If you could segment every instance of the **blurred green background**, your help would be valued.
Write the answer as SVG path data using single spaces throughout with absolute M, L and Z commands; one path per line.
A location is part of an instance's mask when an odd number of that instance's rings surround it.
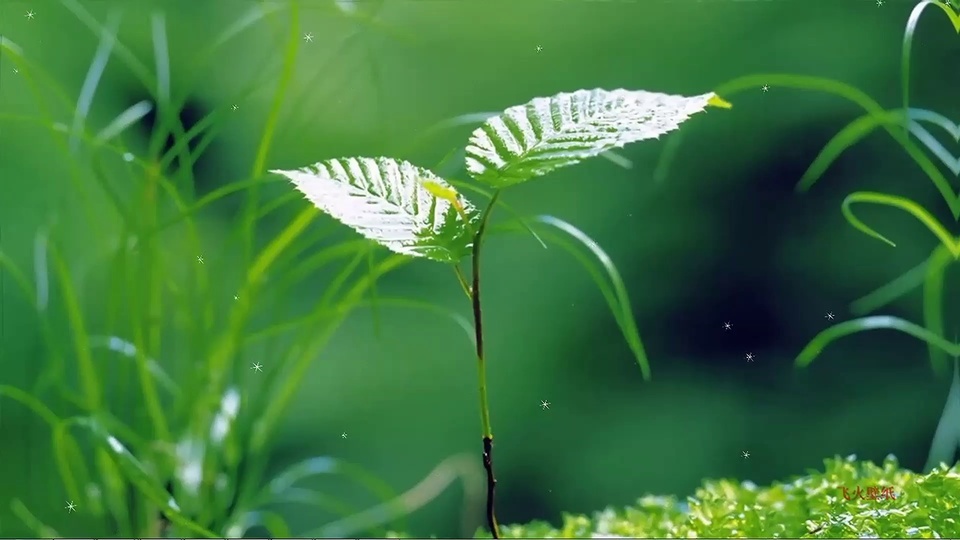
M 763 483 L 801 473 L 827 456 L 852 453 L 876 461 L 893 452 L 909 468 L 922 468 L 949 383 L 932 375 L 924 344 L 902 335 L 879 332 L 855 336 L 832 347 L 809 369 L 798 373 L 791 363 L 805 343 L 829 324 L 826 313 L 849 319 L 849 303 L 924 261 L 936 243 L 911 217 L 867 208 L 861 214 L 899 244 L 895 249 L 855 232 L 841 217 L 840 201 L 855 188 L 911 196 L 948 224 L 950 213 L 935 189 L 898 145 L 881 130 L 843 155 L 811 193 L 798 195 L 793 186 L 826 142 L 861 111 L 838 97 L 772 86 L 732 95 L 733 110 L 711 109 L 682 127 L 683 142 L 666 170 L 660 160 L 669 138 L 626 147 L 629 170 L 599 158 L 510 190 L 504 200 L 524 214 L 549 213 L 578 225 L 608 251 L 626 279 L 654 378 L 645 383 L 597 289 L 574 258 L 519 234 L 492 238 L 485 258 L 486 330 L 501 523 L 558 518 L 561 512 L 586 512 L 631 502 L 644 493 L 688 495 L 703 478 L 732 477 Z M 302 1 L 300 51 L 266 165 L 282 169 L 343 155 L 400 155 L 429 168 L 467 137 L 473 125 L 438 132 L 411 151 L 409 142 L 446 117 L 505 108 L 539 96 L 583 88 L 632 88 L 691 95 L 709 91 L 728 79 L 752 73 L 796 73 L 834 78 L 858 87 L 887 107 L 899 107 L 899 49 L 912 1 L 808 0 L 749 1 L 405 0 L 342 2 Z M 427 313 L 382 307 L 378 323 L 367 309 L 353 315 L 309 368 L 268 457 L 271 471 L 308 456 L 327 455 L 356 463 L 401 491 L 414 485 L 447 457 L 468 453 L 479 468 L 479 421 L 471 345 L 451 322 Z M 7 0 L 0 5 L 0 32 L 54 79 L 27 81 L 6 56 L 0 62 L 0 208 L 3 250 L 33 278 L 37 237 L 49 229 L 72 270 L 90 333 L 102 332 L 102 305 L 114 276 L 103 274 L 96 255 L 123 240 L 115 214 L 81 162 L 80 184 L 70 180 L 71 161 L 57 145 L 66 137 L 13 117 L 40 115 L 36 97 L 56 86 L 76 100 L 99 40 L 63 2 Z M 81 1 L 101 24 L 122 8 L 118 42 L 150 69 L 154 66 L 150 12 L 165 13 L 173 95 L 187 99 L 180 116 L 188 127 L 216 108 L 228 112 L 193 170 L 197 197 L 248 175 L 270 106 L 290 26 L 285 2 L 263 2 L 273 13 L 223 45 L 205 66 L 195 66 L 196 54 L 256 4 L 245 0 L 140 2 Z M 87 521 L 62 509 L 68 500 L 51 461 L 49 428 L 19 405 L 0 402 L 0 535 L 28 535 L 8 507 L 15 496 L 62 533 L 84 536 Z M 951 27 L 937 9 L 923 18 L 914 50 L 912 103 L 959 119 L 956 61 L 960 48 Z M 30 299 L 16 292 L 7 278 L 0 382 L 28 390 L 37 386 L 45 354 Z M 446 267 L 417 260 L 381 282 L 380 294 L 423 300 L 470 315 L 462 293 Z M 151 92 L 115 53 L 98 85 L 86 126 L 94 133 Z M 199 220 L 205 239 L 204 263 L 224 281 L 235 278 L 241 254 L 226 241 L 242 205 L 233 199 L 205 210 Z M 408 518 L 411 534 L 449 536 L 473 532 L 482 517 L 474 510 L 462 524 L 463 489 L 454 486 Z M 139 408 L 132 371 L 104 371 L 114 410 Z M 331 277 L 321 272 L 297 293 L 301 303 L 272 307 L 268 317 L 282 320 L 320 297 Z M 298 531 L 314 529 L 331 517 L 292 505 L 281 509 Z M 366 506 L 375 503 L 342 481 L 323 480 L 310 486 Z M 882 311 L 920 321 L 920 290 Z M 182 273 L 197 265 L 194 254 L 172 241 L 164 253 Z M 130 148 L 144 148 L 152 130 L 150 116 L 124 133 Z M 160 358 L 180 380 L 190 379 L 192 358 Z M 54 286 L 48 315 L 60 330 L 65 319 Z M 96 232 L 82 225 L 81 206 L 102 220 Z M 279 183 L 262 191 L 266 202 L 289 191 Z M 305 206 L 297 202 L 280 211 L 282 224 Z M 68 126 L 73 111 L 53 111 Z M 951 333 L 960 314 L 947 313 Z

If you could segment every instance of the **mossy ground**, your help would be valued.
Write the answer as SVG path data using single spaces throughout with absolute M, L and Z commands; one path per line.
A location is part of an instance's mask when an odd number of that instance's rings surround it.
M 615 537 L 668 538 L 870 538 L 960 538 L 960 467 L 942 467 L 924 476 L 901 468 L 891 456 L 881 465 L 837 457 L 825 461 L 825 468 L 786 482 L 764 487 L 727 480 L 708 481 L 684 502 L 671 497 L 645 496 L 634 506 L 619 510 L 610 508 L 591 516 L 565 515 L 559 528 L 543 522 L 501 527 L 502 536 L 514 538 L 592 538 Z

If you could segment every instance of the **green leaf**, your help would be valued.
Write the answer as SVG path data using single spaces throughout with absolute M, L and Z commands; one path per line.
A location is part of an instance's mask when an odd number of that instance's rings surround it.
M 405 161 L 381 157 L 373 158 L 334 158 L 295 170 L 276 170 L 270 171 L 284 176 L 318 208 L 368 238 L 399 254 L 427 258 L 442 262 L 456 262 L 470 251 L 475 224 L 480 213 L 448 183 L 431 172 Z
M 658 137 L 677 128 L 692 115 L 703 110 L 709 105 L 729 106 L 712 93 L 689 97 L 620 89 L 611 91 L 594 89 L 537 98 L 524 105 L 508 108 L 500 115 L 490 119 L 472 133 L 466 149 L 466 168 L 476 180 L 498 188 L 520 183 L 630 143 Z

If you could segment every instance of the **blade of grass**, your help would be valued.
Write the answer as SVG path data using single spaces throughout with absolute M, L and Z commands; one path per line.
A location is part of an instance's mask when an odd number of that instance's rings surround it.
M 851 303 L 850 308 L 854 315 L 861 316 L 875 311 L 902 297 L 922 284 L 926 275 L 929 260 L 927 260 L 893 280 Z
M 902 210 L 913 216 L 928 229 L 955 258 L 960 256 L 960 243 L 944 227 L 941 223 L 924 208 L 915 202 L 904 197 L 875 192 L 862 191 L 849 194 L 842 203 L 842 212 L 845 218 L 853 227 L 867 235 L 895 248 L 895 243 L 866 224 L 854 215 L 851 208 L 853 204 L 873 204 L 895 208 Z
M 825 348 L 838 339 L 861 332 L 882 329 L 896 330 L 905 333 L 936 347 L 955 358 L 960 356 L 960 344 L 950 342 L 928 330 L 916 324 L 897 317 L 887 316 L 869 316 L 839 323 L 828 328 L 817 334 L 798 355 L 795 361 L 796 367 L 803 368 L 810 364 L 821 355 Z
M 82 313 L 66 264 L 55 245 L 51 244 L 49 250 L 69 321 L 79 373 L 85 401 L 85 406 L 88 411 L 99 411 L 102 407 L 102 392 L 97 372 L 93 363 Z
M 84 124 L 91 108 L 98 85 L 108 63 L 113 48 L 116 42 L 116 37 L 122 18 L 119 11 L 111 10 L 105 27 L 101 33 L 99 43 L 89 67 L 76 104 L 70 140 L 70 148 L 75 153 L 79 148 L 78 133 L 84 130 Z
M 912 10 L 905 28 L 904 36 L 902 42 L 901 65 L 901 85 L 903 108 L 908 110 L 910 99 L 910 82 L 911 62 L 913 38 L 920 17 L 926 8 L 932 5 L 941 8 L 952 23 L 956 31 L 960 34 L 960 19 L 952 12 L 950 8 L 943 3 L 931 0 L 923 0 L 916 5 Z
M 392 255 L 379 263 L 374 273 L 370 273 L 359 279 L 338 304 L 339 309 L 333 311 L 338 314 L 320 331 L 310 330 L 299 343 L 306 344 L 296 351 L 297 356 L 288 377 L 283 380 L 279 388 L 271 392 L 272 398 L 267 405 L 261 418 L 252 435 L 249 451 L 255 453 L 262 452 L 280 416 L 288 405 L 311 363 L 325 346 L 348 312 L 346 307 L 355 305 L 361 301 L 372 280 L 410 262 L 409 258 Z M 315 315 L 321 320 L 329 316 L 326 310 L 319 310 Z
M 287 491 L 294 488 L 297 483 L 316 476 L 342 476 L 361 486 L 382 501 L 388 501 L 396 497 L 397 493 L 389 485 L 359 466 L 326 456 L 317 456 L 297 462 L 287 467 L 270 481 L 254 500 L 252 504 L 256 507 L 268 504 L 273 500 L 283 496 Z M 407 526 L 402 523 L 395 523 L 394 530 L 404 530 Z
M 927 271 L 923 286 L 923 314 L 924 326 L 936 335 L 944 336 L 944 279 L 948 267 L 958 260 L 945 246 L 939 246 L 928 259 Z M 928 345 L 929 355 L 932 368 L 937 375 L 945 375 L 949 373 L 950 363 L 941 350 L 932 345 Z
M 14 498 L 11 502 L 11 512 L 19 519 L 35 534 L 40 538 L 57 538 L 61 537 L 60 533 L 42 522 L 24 505 L 20 499 Z
M 99 446 L 108 452 L 127 481 L 134 485 L 140 492 L 145 497 L 160 508 L 164 515 L 174 524 L 193 534 L 198 534 L 208 538 L 215 538 L 219 536 L 185 517 L 180 508 L 163 486 L 156 482 L 149 471 L 129 451 L 126 446 L 107 431 L 98 420 L 87 417 L 77 417 L 68 420 L 68 425 L 84 428 Z
M 458 455 L 446 459 L 438 465 L 422 480 L 418 484 L 395 499 L 378 505 L 362 512 L 326 525 L 319 529 L 304 534 L 311 537 L 340 538 L 357 535 L 364 531 L 381 526 L 385 523 L 404 515 L 410 514 L 432 502 L 455 481 L 459 479 L 463 482 L 465 495 L 463 521 L 467 523 L 469 514 L 480 504 L 484 492 L 482 472 L 478 470 L 475 461 L 466 455 Z
M 553 243 L 562 247 L 574 256 L 588 272 L 604 297 L 618 325 L 640 368 L 644 380 L 649 380 L 651 376 L 649 362 L 637 330 L 627 291 L 619 272 L 612 260 L 596 242 L 582 231 L 567 222 L 553 216 L 541 215 L 533 218 L 533 222 L 543 224 L 563 233 L 591 252 L 604 271 L 598 270 L 595 264 L 580 253 L 577 248 L 557 237 L 552 238 Z
M 264 174 L 269 151 L 271 146 L 286 93 L 293 77 L 300 39 L 299 30 L 299 5 L 296 1 L 290 4 L 290 27 L 287 44 L 284 53 L 283 65 L 277 87 L 257 149 L 250 177 L 257 178 Z M 247 240 L 246 247 L 243 260 L 248 264 L 252 259 L 252 250 L 255 243 L 255 234 L 256 218 L 259 205 L 259 191 L 257 186 L 251 186 L 247 193 L 243 224 L 244 236 Z
M 956 359 L 953 360 L 953 377 L 941 417 L 936 428 L 926 463 L 923 470 L 928 473 L 942 464 L 953 464 L 960 442 L 960 368 Z
M 146 100 L 142 100 L 126 109 L 117 116 L 94 137 L 94 142 L 99 145 L 111 140 L 141 120 L 154 109 L 152 104 Z
M 737 78 L 721 85 L 716 90 L 717 94 L 727 96 L 747 89 L 770 85 L 807 90 L 817 90 L 841 97 L 857 105 L 878 121 L 885 129 L 908 153 L 921 167 L 944 197 L 954 217 L 960 220 L 960 199 L 953 196 L 947 198 L 947 194 L 952 192 L 949 182 L 933 163 L 905 134 L 902 126 L 886 122 L 889 113 L 874 100 L 857 88 L 841 82 L 825 78 L 786 74 L 756 74 Z

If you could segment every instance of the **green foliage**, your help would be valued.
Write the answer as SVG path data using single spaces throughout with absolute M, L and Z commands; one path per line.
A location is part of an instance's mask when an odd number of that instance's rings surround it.
M 953 380 L 930 451 L 925 470 L 931 470 L 940 463 L 953 463 L 960 441 L 960 343 L 948 340 L 944 332 L 944 280 L 950 266 L 960 261 L 960 236 L 953 235 L 927 208 L 903 196 L 869 191 L 858 191 L 847 195 L 840 209 L 847 222 L 861 232 L 892 247 L 897 247 L 893 241 L 861 220 L 852 210 L 854 204 L 870 204 L 903 211 L 921 223 L 939 242 L 927 261 L 852 303 L 851 308 L 857 315 L 866 315 L 923 286 L 923 327 L 895 317 L 871 316 L 840 322 L 820 333 L 801 351 L 795 362 L 798 367 L 808 366 L 828 344 L 841 337 L 877 329 L 891 329 L 903 332 L 927 343 L 931 365 L 935 372 L 942 375 L 953 369 Z M 960 195 L 927 152 L 939 159 L 955 176 L 960 172 L 960 159 L 954 156 L 920 124 L 924 122 L 938 126 L 956 140 L 960 139 L 960 126 L 939 112 L 910 107 L 910 73 L 912 44 L 919 20 L 927 7 L 936 6 L 960 35 L 960 17 L 952 1 L 921 0 L 916 4 L 907 22 L 902 43 L 901 70 L 902 108 L 888 110 L 859 90 L 839 81 L 806 76 L 776 74 L 741 77 L 720 86 L 718 90 L 725 94 L 769 84 L 827 92 L 847 99 L 866 111 L 866 115 L 856 119 L 835 135 L 821 151 L 797 184 L 797 191 L 808 191 L 824 175 L 831 164 L 846 150 L 881 126 L 904 150 L 938 190 L 956 222 L 960 224 Z M 672 147 L 668 159 L 677 151 Z
M 609 508 L 592 516 L 566 514 L 560 527 L 541 522 L 501 527 L 503 536 L 514 538 L 835 538 L 955 538 L 960 536 L 960 469 L 942 466 L 924 475 L 899 468 L 896 459 L 889 456 L 882 465 L 837 457 L 825 461 L 825 469 L 766 487 L 758 487 L 752 483 L 729 480 L 707 481 L 683 502 L 671 497 L 645 496 L 631 507 L 620 509 Z M 896 498 L 870 498 L 885 491 Z
M 262 247 L 253 225 L 293 199 L 260 204 L 256 189 L 273 180 L 263 174 L 287 86 L 279 84 L 250 175 L 198 199 L 194 193 L 193 164 L 222 127 L 223 110 L 214 110 L 186 133 L 178 116 L 189 94 L 171 95 L 165 17 L 151 16 L 155 74 L 117 36 L 119 21 L 113 17 L 103 24 L 76 0 L 61 3 L 102 42 L 91 63 L 79 104 L 35 58 L 24 56 L 19 44 L 0 36 L 1 59 L 12 60 L 34 93 L 36 116 L 3 116 L 0 122 L 28 122 L 49 131 L 71 175 L 62 210 L 78 209 L 84 219 L 72 224 L 91 239 L 84 271 L 64 252 L 64 228 L 37 231 L 33 269 L 0 250 L 0 269 L 14 286 L 7 289 L 32 305 L 43 342 L 32 361 L 39 365 L 40 377 L 28 388 L 0 385 L 4 411 L 19 407 L 37 416 L 50 434 L 50 448 L 65 498 L 75 504 L 76 514 L 60 525 L 48 521 L 57 517 L 33 509 L 30 491 L 9 503 L 15 519 L 0 519 L 0 536 L 241 537 L 253 527 L 265 527 L 273 537 L 294 536 L 284 518 L 265 508 L 289 499 L 342 516 L 354 511 L 335 497 L 294 485 L 317 475 L 339 476 L 366 487 L 376 501 L 389 501 L 397 494 L 356 467 L 324 455 L 298 462 L 271 479 L 266 473 L 273 433 L 299 387 L 303 373 L 349 313 L 364 305 L 378 278 L 402 266 L 406 258 L 371 256 L 369 242 L 332 243 L 324 230 L 306 234 L 317 212 L 299 212 Z M 115 57 L 138 78 L 156 108 L 157 123 L 145 148 L 128 131 L 152 106 L 140 101 L 97 129 L 85 122 L 104 68 Z M 318 304 L 294 321 L 276 321 L 270 304 L 296 299 L 298 285 L 322 268 L 335 273 Z M 199 223 L 208 207 L 241 190 L 248 197 L 244 215 L 228 238 L 206 238 Z M 265 18 L 278 16 L 276 6 L 256 7 L 211 40 L 211 47 L 198 52 L 194 69 L 205 69 L 217 49 Z M 291 73 L 300 39 L 295 3 L 286 11 L 291 29 L 285 54 L 276 56 L 284 73 Z M 212 245 L 248 258 L 237 280 L 229 259 L 223 264 L 203 248 Z M 251 360 L 268 352 L 271 362 L 255 382 L 247 378 Z M 83 295 L 91 275 L 107 276 L 106 295 Z M 109 204 L 103 212 L 90 204 L 91 186 L 101 189 Z M 306 258 L 297 257 L 321 242 L 333 244 Z M 77 115 L 66 139 L 59 120 Z M 117 408 L 116 394 L 128 392 L 133 401 Z M 241 102 L 261 80 L 234 96 Z M 274 278 L 269 292 L 261 286 L 269 273 Z M 352 260 L 369 263 L 362 272 Z
M 360 234 L 400 254 L 456 264 L 469 250 L 472 255 L 472 282 L 455 266 L 455 274 L 471 304 L 474 322 L 484 466 L 487 474 L 487 526 L 495 538 L 499 536 L 494 504 L 493 434 L 489 411 L 482 323 L 480 264 L 481 247 L 491 211 L 500 197 L 500 190 L 636 141 L 653 138 L 678 128 L 680 124 L 709 105 L 730 108 L 730 104 L 710 93 L 692 98 L 640 91 L 593 89 L 538 98 L 487 119 L 482 126 L 473 132 L 465 150 L 465 169 L 476 180 L 497 189 L 480 215 L 448 182 L 432 172 L 404 161 L 387 158 L 343 158 L 325 161 L 294 170 L 270 171 L 285 177 L 318 208 Z M 599 261 L 609 279 L 605 279 L 588 258 L 579 257 L 601 290 L 633 352 L 645 378 L 650 376 L 648 362 L 630 311 L 625 289 L 612 261 L 591 238 L 572 225 L 550 216 L 539 216 L 536 221 L 559 230 L 589 250 Z

